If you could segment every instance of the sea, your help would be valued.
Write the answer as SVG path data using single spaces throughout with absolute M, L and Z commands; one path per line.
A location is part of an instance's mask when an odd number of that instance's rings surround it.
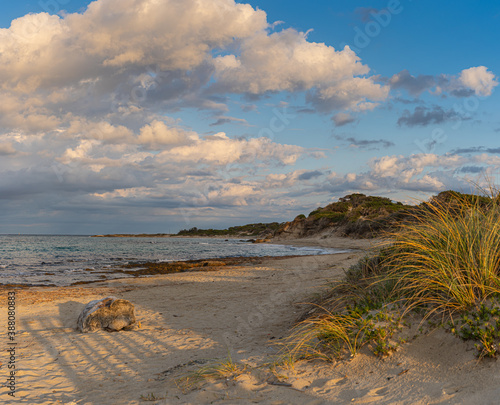
M 0 235 L 0 284 L 19 284 L 31 286 L 53 285 L 66 286 L 75 283 L 117 278 L 130 277 L 126 274 L 115 273 L 111 270 L 123 264 L 142 262 L 164 262 L 186 260 L 225 258 L 232 257 L 250 257 L 329 254 L 346 252 L 347 250 L 295 246 L 275 244 L 255 244 L 241 239 L 133 237 L 98 237 L 67 235 Z

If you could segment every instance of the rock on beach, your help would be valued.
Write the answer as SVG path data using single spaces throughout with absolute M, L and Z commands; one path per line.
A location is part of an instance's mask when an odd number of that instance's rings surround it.
M 136 321 L 133 304 L 129 301 L 111 296 L 98 300 L 93 300 L 86 305 L 80 315 L 77 322 L 77 330 L 83 333 L 95 331 L 101 329 L 112 331 L 116 331 L 129 329 L 133 327 Z

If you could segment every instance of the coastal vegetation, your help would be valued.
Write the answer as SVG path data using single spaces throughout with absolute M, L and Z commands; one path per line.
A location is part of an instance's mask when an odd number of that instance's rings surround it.
M 239 226 L 230 227 L 226 229 L 199 229 L 195 227 L 189 229 L 185 229 L 178 232 L 176 236 L 226 236 L 249 237 L 271 237 L 282 224 L 278 222 L 274 222 L 270 223 L 256 223 Z
M 338 202 L 331 203 L 324 207 L 320 207 L 310 212 L 308 216 L 302 215 L 297 216 L 293 221 L 283 224 L 276 232 L 276 236 L 308 237 L 329 230 L 334 231 L 340 235 L 344 236 L 368 238 L 377 236 L 381 232 L 390 229 L 404 218 L 413 207 L 399 202 L 395 202 L 386 197 L 370 196 L 357 193 L 340 198 Z
M 488 197 L 454 192 L 444 192 L 426 202 L 408 210 L 395 228 L 382 234 L 389 241 L 377 247 L 377 251 L 346 271 L 342 279 L 331 284 L 328 291 L 311 311 L 310 315 L 296 326 L 284 345 L 284 352 L 295 359 L 315 357 L 333 359 L 348 355 L 353 356 L 364 346 L 377 355 L 386 355 L 412 336 L 408 336 L 411 324 L 417 322 L 421 332 L 423 326 L 439 326 L 464 339 L 473 340 L 479 357 L 494 357 L 500 349 L 500 198 L 497 192 Z
M 271 223 L 256 223 L 230 227 L 225 229 L 215 229 L 211 228 L 207 229 L 202 229 L 195 227 L 181 230 L 176 234 L 161 233 L 153 234 L 148 234 L 144 233 L 138 234 L 117 234 L 95 235 L 93 237 L 174 237 L 176 236 L 183 237 L 252 237 L 267 238 L 272 237 L 282 224 L 278 222 L 273 222 Z

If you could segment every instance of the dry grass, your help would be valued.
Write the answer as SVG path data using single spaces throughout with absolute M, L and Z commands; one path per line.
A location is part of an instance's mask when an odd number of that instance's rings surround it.
M 245 372 L 248 366 L 233 361 L 229 352 L 228 355 L 225 359 L 215 361 L 199 368 L 192 372 L 178 379 L 176 384 L 184 391 L 190 390 L 206 380 L 230 379 L 236 379 Z
M 500 294 L 500 212 L 498 196 L 494 197 L 485 207 L 480 198 L 472 199 L 458 195 L 453 203 L 431 202 L 426 204 L 426 212 L 415 217 L 415 221 L 393 235 L 393 243 L 383 265 L 388 269 L 385 280 L 394 284 L 394 292 L 411 306 L 426 307 L 429 314 L 433 312 L 453 312 L 467 310 L 477 306 L 491 297 Z
M 350 356 L 354 356 L 362 345 L 363 327 L 359 326 L 360 317 L 347 314 L 334 313 L 324 310 L 323 314 L 305 320 L 296 327 L 291 335 L 285 342 L 285 351 L 288 359 L 308 358 L 321 358 L 328 361 L 331 361 L 341 356 L 346 349 L 349 352 Z

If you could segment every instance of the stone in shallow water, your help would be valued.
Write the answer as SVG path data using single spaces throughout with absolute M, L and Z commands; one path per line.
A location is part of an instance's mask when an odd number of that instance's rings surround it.
M 117 331 L 125 329 L 131 329 L 134 325 L 136 321 L 133 304 L 128 301 L 111 296 L 99 300 L 95 300 L 88 303 L 84 308 L 77 321 L 77 330 L 81 332 L 92 332 L 100 329 L 104 329 L 110 331 Z

